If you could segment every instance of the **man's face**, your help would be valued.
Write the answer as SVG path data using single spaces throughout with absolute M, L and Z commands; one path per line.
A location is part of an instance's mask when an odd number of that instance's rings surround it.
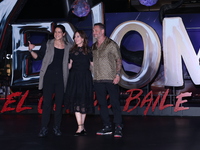
M 104 36 L 104 30 L 102 29 L 97 25 L 93 27 L 93 36 L 95 39 L 99 39 L 100 37 Z

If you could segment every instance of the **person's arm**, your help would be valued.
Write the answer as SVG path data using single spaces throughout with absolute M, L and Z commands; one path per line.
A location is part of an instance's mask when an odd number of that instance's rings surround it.
M 93 65 L 94 67 L 93 62 L 93 56 L 91 50 L 89 54 L 90 64 L 90 69 L 92 73 L 93 71 Z
M 40 48 L 37 52 L 35 51 L 33 51 L 33 49 L 35 46 L 33 43 L 32 45 L 30 41 L 28 41 L 29 43 L 29 51 L 31 55 L 34 59 L 38 59 L 39 60 L 43 59 L 44 56 L 46 51 L 46 42 L 43 42 Z
M 94 67 L 92 66 L 94 66 L 92 61 L 91 63 L 90 61 L 90 70 L 93 74 L 94 68 L 93 70 Z
M 68 64 L 68 68 L 71 69 L 72 67 L 73 60 L 71 58 Z
M 113 84 L 118 84 L 120 80 L 120 74 L 121 66 L 122 62 L 121 64 L 121 59 L 120 58 L 116 60 L 116 76 L 113 81 Z
M 120 74 L 122 63 L 121 59 L 120 58 L 116 60 L 116 75 L 120 76 Z
M 30 41 L 28 41 L 29 45 L 29 51 L 31 55 L 34 59 L 37 59 L 38 56 L 37 53 L 32 50 L 33 48 L 34 50 L 35 45 L 33 43 L 32 45 Z
M 93 62 L 90 62 L 90 66 L 93 67 Z

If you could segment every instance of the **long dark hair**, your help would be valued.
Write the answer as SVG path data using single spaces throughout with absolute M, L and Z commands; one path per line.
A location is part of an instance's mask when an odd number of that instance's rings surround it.
M 78 30 L 74 32 L 73 40 L 75 38 L 75 34 L 78 33 L 79 33 L 80 37 L 84 39 L 82 49 L 83 49 L 83 53 L 85 54 L 89 54 L 88 53 L 90 50 L 88 46 L 88 39 L 86 33 L 82 30 Z M 71 49 L 70 51 L 73 52 L 78 48 L 77 44 L 74 44 L 74 45 Z

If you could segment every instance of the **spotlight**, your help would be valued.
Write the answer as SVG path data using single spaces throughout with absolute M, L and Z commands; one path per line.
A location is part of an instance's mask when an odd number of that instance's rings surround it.
M 158 0 L 139 0 L 139 2 L 143 5 L 147 6 L 151 6 L 157 3 Z
M 87 16 L 90 11 L 90 5 L 84 0 L 75 0 L 72 5 L 72 14 L 73 12 L 76 16 L 80 17 L 84 17 Z

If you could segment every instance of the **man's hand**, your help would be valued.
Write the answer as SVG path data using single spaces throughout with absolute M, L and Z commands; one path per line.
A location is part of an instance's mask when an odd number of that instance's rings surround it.
M 113 81 L 113 84 L 118 84 L 120 80 L 120 76 L 118 75 L 117 74 Z

